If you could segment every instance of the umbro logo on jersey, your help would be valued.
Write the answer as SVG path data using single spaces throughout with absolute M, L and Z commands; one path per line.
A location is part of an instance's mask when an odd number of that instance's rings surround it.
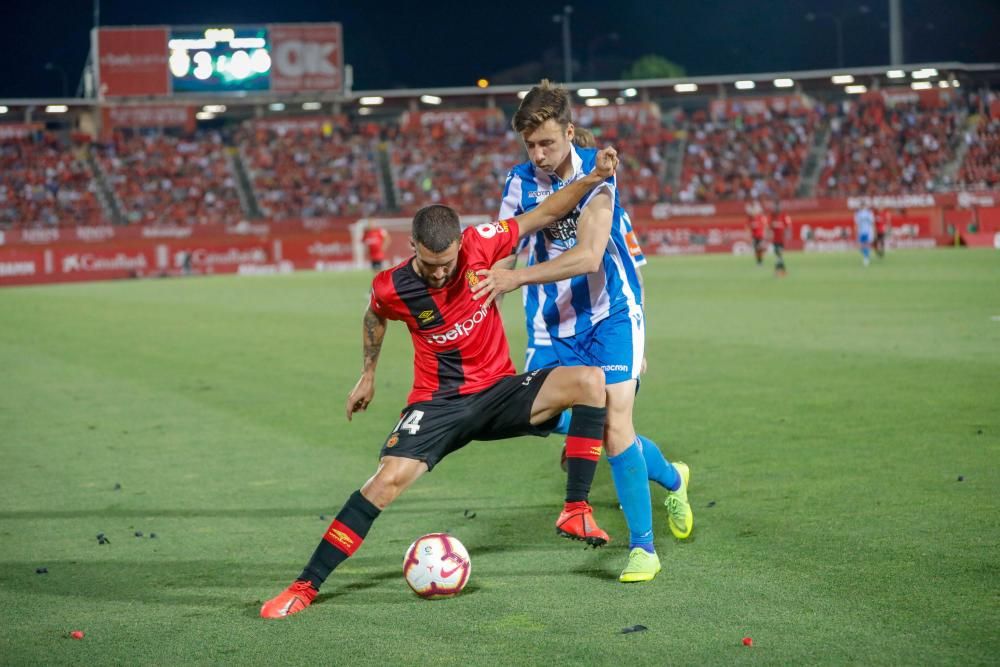
M 434 318 L 434 310 L 425 310 L 418 314 L 418 318 L 424 325 L 430 321 Z
M 553 192 L 550 190 L 539 190 L 537 191 L 529 191 L 527 194 L 528 197 L 536 199 L 543 198 L 549 196 Z

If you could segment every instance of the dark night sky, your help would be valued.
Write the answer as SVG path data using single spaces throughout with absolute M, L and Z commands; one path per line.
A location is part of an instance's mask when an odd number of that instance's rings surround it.
M 509 11 L 528 4 L 463 2 L 459 3 L 388 0 L 270 0 L 102 0 L 101 24 L 250 24 L 270 22 L 340 21 L 345 29 L 346 61 L 354 66 L 355 89 L 473 85 L 480 76 L 488 77 L 535 60 L 546 63 L 543 74 L 561 80 L 561 32 L 550 16 L 561 11 L 564 2 L 535 2 L 535 16 Z M 622 64 L 646 53 L 657 53 L 684 66 L 690 75 L 727 74 L 836 67 L 835 29 L 832 20 L 805 21 L 807 12 L 828 12 L 845 16 L 845 66 L 888 64 L 888 0 L 759 0 L 755 2 L 712 0 L 673 2 L 658 0 L 569 0 L 573 7 L 573 53 L 580 66 L 574 79 L 617 78 Z M 87 53 L 92 16 L 92 0 L 5 0 L 0 29 L 0 98 L 59 96 L 62 86 L 58 70 L 45 70 L 48 61 L 66 70 L 71 94 L 75 91 Z M 1000 0 L 903 0 L 906 62 L 959 61 L 1000 63 Z M 864 2 L 872 9 L 865 17 L 856 10 Z

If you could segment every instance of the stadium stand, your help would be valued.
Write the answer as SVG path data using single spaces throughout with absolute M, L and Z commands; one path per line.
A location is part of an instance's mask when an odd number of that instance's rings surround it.
M 708 202 L 765 198 L 786 198 L 794 196 L 802 166 L 821 116 L 817 110 L 798 113 L 768 111 L 758 115 L 742 115 L 730 120 L 712 120 L 701 114 L 695 114 L 685 127 L 688 141 L 677 199 L 682 202 Z
M 872 195 L 888 193 L 923 193 L 935 191 L 940 170 L 953 156 L 949 141 L 961 119 L 955 109 L 921 109 L 915 102 L 887 108 L 880 99 L 873 99 L 851 104 L 846 112 L 831 119 L 831 139 L 817 194 L 827 196 Z
M 87 226 L 106 223 L 98 200 L 92 174 L 83 157 L 83 147 L 79 145 L 67 146 L 53 135 L 41 133 L 36 136 L 6 139 L 0 143 L 0 227 L 11 228 L 15 226 L 23 228 L 69 226 Z
M 990 118 L 984 115 L 980 117 L 974 131 L 967 132 L 965 139 L 968 149 L 959 173 L 959 185 L 965 189 L 1000 189 L 1000 118 Z
M 117 132 L 110 143 L 95 146 L 98 161 L 113 191 L 126 222 L 130 224 L 157 225 L 189 225 L 238 222 L 244 217 L 232 172 L 226 154 L 222 134 L 213 131 L 182 137 L 159 133 L 150 134 Z
M 482 116 L 455 114 L 429 124 L 403 128 L 391 148 L 391 163 L 399 207 L 404 214 L 410 214 L 429 203 L 442 203 L 465 212 L 493 212 L 498 211 L 503 182 L 510 167 L 524 159 L 524 153 L 502 115 Z
M 383 208 L 376 167 L 372 154 L 377 144 L 377 131 L 370 127 L 355 127 L 345 121 L 323 124 L 319 131 L 290 127 L 256 127 L 241 132 L 240 151 L 247 166 L 257 203 L 264 217 L 277 221 L 291 219 L 331 216 L 359 216 L 370 215 Z

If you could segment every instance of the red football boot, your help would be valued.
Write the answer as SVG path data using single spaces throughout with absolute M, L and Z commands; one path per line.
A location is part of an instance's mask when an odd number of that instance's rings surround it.
M 576 540 L 584 541 L 595 548 L 606 544 L 611 541 L 609 535 L 597 525 L 593 515 L 592 507 L 585 501 L 566 503 L 556 523 L 557 533 L 561 536 Z
M 279 595 L 264 603 L 260 612 L 261 618 L 280 618 L 292 615 L 303 610 L 309 606 L 315 598 L 318 592 L 309 581 L 296 580 Z

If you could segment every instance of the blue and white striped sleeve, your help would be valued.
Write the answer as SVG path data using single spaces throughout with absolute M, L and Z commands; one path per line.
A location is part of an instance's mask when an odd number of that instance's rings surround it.
M 524 211 L 521 204 L 521 195 L 522 191 L 521 182 L 521 178 L 513 170 L 508 174 L 503 191 L 503 196 L 498 216 L 498 220 L 504 220 L 522 214 Z

